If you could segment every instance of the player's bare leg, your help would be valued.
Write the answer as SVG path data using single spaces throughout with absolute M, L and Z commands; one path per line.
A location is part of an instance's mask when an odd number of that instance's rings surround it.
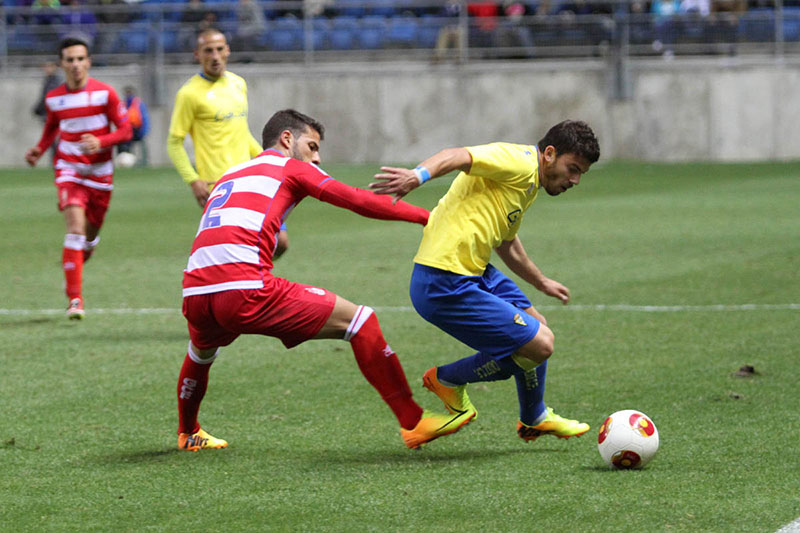
M 86 226 L 86 239 L 83 252 L 84 263 L 90 259 L 94 251 L 100 240 L 99 233 L 100 229 L 87 221 Z
M 289 246 L 289 241 L 288 232 L 285 230 L 280 230 L 278 234 L 276 246 L 273 255 L 273 260 L 281 256 L 288 250 Z

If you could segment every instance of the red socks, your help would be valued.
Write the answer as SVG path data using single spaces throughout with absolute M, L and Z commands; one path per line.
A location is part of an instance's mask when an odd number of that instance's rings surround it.
M 197 420 L 200 405 L 207 389 L 209 370 L 216 356 L 206 360 L 201 360 L 193 355 L 190 348 L 185 358 L 179 377 L 177 390 L 178 402 L 179 424 L 178 432 L 192 434 L 199 430 L 200 426 Z
M 397 356 L 388 345 L 383 336 L 377 319 L 371 309 L 360 305 L 347 331 L 345 337 L 351 344 L 358 366 L 367 380 L 378 392 L 393 412 L 404 429 L 413 429 L 421 418 L 423 410 L 412 398 L 412 394 L 401 365 Z M 177 389 L 179 421 L 179 433 L 195 433 L 200 427 L 197 418 L 201 402 L 207 388 L 209 370 L 216 356 L 203 361 L 193 353 L 190 347 L 180 372 Z
M 365 378 L 378 392 L 391 409 L 404 429 L 413 429 L 422 417 L 422 408 L 413 400 L 411 391 L 398 358 L 384 339 L 377 318 L 371 308 L 360 305 L 345 335 L 345 340 L 350 341 L 358 365 Z
M 68 299 L 78 298 L 82 298 L 82 272 L 84 260 L 84 255 L 85 236 L 76 234 L 65 234 L 64 245 L 62 257 L 62 265 L 64 272 L 66 283 L 66 294 Z

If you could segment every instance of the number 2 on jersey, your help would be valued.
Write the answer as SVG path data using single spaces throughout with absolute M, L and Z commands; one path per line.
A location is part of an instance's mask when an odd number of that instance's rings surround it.
M 220 192 L 224 193 L 210 200 L 201 224 L 201 230 L 220 226 L 221 222 L 221 216 L 218 214 L 214 214 L 214 211 L 222 207 L 229 200 L 233 187 L 234 183 L 229 181 L 216 188 L 216 192 Z

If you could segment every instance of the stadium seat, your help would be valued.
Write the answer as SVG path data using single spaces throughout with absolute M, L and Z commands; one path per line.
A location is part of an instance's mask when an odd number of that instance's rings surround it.
M 439 34 L 447 19 L 434 15 L 423 15 L 419 21 L 417 36 L 417 45 L 421 48 L 433 48 L 436 46 Z
M 260 3 L 264 11 L 264 14 L 267 19 L 274 19 L 279 15 L 278 11 L 274 5 L 275 3 L 281 0 L 260 0 L 259 4 Z
M 214 4 L 229 4 L 232 0 L 203 0 L 204 4 L 208 5 L 210 10 L 215 13 L 219 22 L 229 22 L 236 21 L 236 16 L 235 9 L 226 6 L 222 7 L 214 6 Z
M 371 15 L 376 16 L 390 17 L 394 16 L 397 12 L 395 4 L 396 4 L 395 0 L 373 0 L 370 7 L 369 11 Z
M 12 25 L 8 34 L 8 52 L 30 52 L 37 51 L 40 47 L 41 39 L 24 25 Z
M 303 26 L 301 21 L 293 17 L 284 17 L 274 21 L 269 25 L 265 34 L 265 44 L 271 49 L 277 51 L 286 51 L 301 50 L 303 47 Z
M 321 17 L 312 19 L 312 46 L 314 50 L 320 50 L 328 48 L 328 41 L 331 28 L 330 22 L 327 18 Z
M 784 40 L 787 41 L 800 41 L 800 7 L 784 7 L 783 14 L 784 20 L 783 24 Z
M 338 17 L 332 20 L 329 36 L 329 44 L 331 49 L 338 50 L 349 50 L 354 48 L 357 42 L 357 38 L 359 26 L 358 20 L 351 17 Z
M 149 44 L 149 31 L 147 26 L 139 23 L 134 23 L 127 29 L 120 32 L 117 42 L 114 47 L 116 52 L 121 53 L 127 53 L 144 54 L 148 52 Z
M 416 43 L 417 35 L 419 30 L 418 23 L 415 17 L 411 16 L 396 16 L 389 19 L 388 34 L 388 43 L 393 46 L 407 48 L 413 47 Z
M 146 21 L 135 21 L 128 24 L 126 28 L 119 32 L 111 48 L 111 53 L 123 53 L 144 54 L 150 52 L 150 38 L 151 28 L 155 31 L 155 26 Z M 159 37 L 154 34 L 154 38 Z
M 162 19 L 166 21 L 180 21 L 183 13 L 180 9 L 172 8 L 168 5 L 164 6 L 158 6 L 162 8 L 158 10 L 154 9 L 143 11 L 142 15 L 136 18 L 136 20 L 147 20 L 151 22 L 157 22 Z M 146 6 L 151 5 L 156 6 L 160 4 L 174 4 L 185 3 L 187 0 L 142 0 L 141 5 Z
M 165 53 L 174 53 L 183 51 L 180 39 L 180 32 L 181 26 L 177 23 L 170 23 L 166 22 L 163 27 L 163 30 L 160 35 L 162 42 L 163 49 Z
M 775 36 L 775 26 L 774 13 L 772 9 L 763 9 L 759 8 L 750 10 L 741 16 L 739 24 L 739 35 L 741 40 L 751 42 L 769 42 L 774 40 Z
M 358 42 L 361 48 L 371 50 L 382 48 L 385 42 L 388 31 L 388 23 L 385 17 L 379 16 L 367 16 L 361 19 L 361 29 L 358 35 Z
M 335 0 L 334 7 L 338 16 L 346 18 L 356 18 L 365 16 L 367 13 L 367 9 L 363 6 L 363 2 L 359 2 L 358 0 Z

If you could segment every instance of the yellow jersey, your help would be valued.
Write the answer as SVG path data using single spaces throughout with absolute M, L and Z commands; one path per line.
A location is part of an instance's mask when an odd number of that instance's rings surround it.
M 540 183 L 538 168 L 538 151 L 536 146 L 505 143 L 493 143 L 486 145 L 467 147 L 472 157 L 472 163 L 469 173 L 461 172 L 452 183 L 448 191 L 431 213 L 418 252 L 414 259 L 416 263 L 468 276 L 481 276 L 490 260 L 492 251 L 504 241 L 513 240 L 517 233 L 524 213 L 536 198 Z
M 194 147 L 195 163 L 201 180 L 211 183 L 216 182 L 226 170 L 235 165 L 249 160 L 262 152 L 261 146 L 252 136 L 247 122 L 248 112 L 247 87 L 243 78 L 227 71 L 219 78 L 213 81 L 201 74 L 194 75 L 178 91 L 169 129 L 169 135 L 183 139 L 188 133 L 191 137 Z M 185 181 L 190 182 L 197 178 L 191 172 L 178 168 Z

